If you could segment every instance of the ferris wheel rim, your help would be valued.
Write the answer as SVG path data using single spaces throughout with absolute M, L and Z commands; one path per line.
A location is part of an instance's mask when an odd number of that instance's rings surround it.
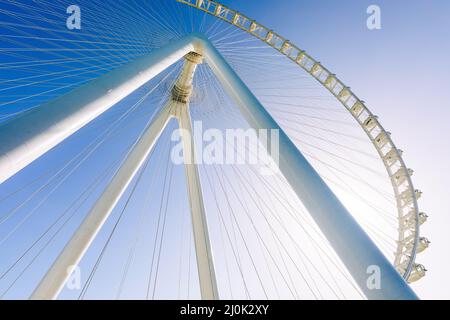
M 398 149 L 392 139 L 389 132 L 380 124 L 377 116 L 372 113 L 363 100 L 359 99 L 353 91 L 318 61 L 279 34 L 241 13 L 215 1 L 209 0 L 175 0 L 178 2 L 211 15 L 238 28 L 260 40 L 276 50 L 299 66 L 331 93 L 352 116 L 364 131 L 375 148 L 384 166 L 391 181 L 395 197 L 398 216 L 398 232 L 397 249 L 395 253 L 393 264 L 406 281 L 408 281 L 414 268 L 420 240 L 420 213 L 418 205 L 418 198 L 422 192 L 415 189 L 412 180 L 410 171 L 402 157 L 402 150 Z M 414 218 L 414 223 L 409 226 L 405 224 L 405 218 L 410 215 Z M 400 168 L 394 172 L 391 167 L 397 162 Z M 413 238 L 412 245 L 405 242 L 406 238 Z M 360 116 L 365 113 L 368 116 L 360 120 Z M 407 187 L 400 191 L 401 186 Z M 388 145 L 387 151 L 382 151 Z M 374 136 L 373 131 L 379 132 Z

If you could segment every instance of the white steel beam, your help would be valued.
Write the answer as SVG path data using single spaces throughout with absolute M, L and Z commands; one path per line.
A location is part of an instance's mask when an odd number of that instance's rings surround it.
M 198 63 L 202 62 L 202 57 L 194 53 L 186 54 L 185 65 L 172 91 L 172 95 L 166 105 L 155 118 L 137 143 L 108 186 L 56 260 L 32 295 L 30 299 L 55 299 L 61 290 L 74 268 L 78 264 L 131 181 L 150 152 L 170 118 L 174 116 L 178 119 L 180 129 L 183 133 L 182 139 L 185 162 L 185 168 L 196 252 L 199 278 L 202 299 L 207 300 L 219 299 L 210 244 L 199 174 L 195 159 L 195 152 L 188 101 L 192 92 L 192 80 Z
M 171 103 L 167 103 L 159 113 L 154 118 L 141 137 L 133 147 L 126 159 L 112 179 L 110 183 L 87 215 L 84 220 L 65 247 L 32 294 L 31 299 L 45 300 L 56 299 L 66 281 L 85 253 L 135 175 L 138 171 L 151 151 L 164 128 L 171 117 Z
M 154 51 L 104 75 L 66 94 L 0 126 L 0 184 L 38 158 L 127 96 L 194 49 L 190 38 L 183 38 L 160 49 Z
M 198 64 L 202 63 L 203 55 L 193 52 L 186 55 L 184 67 L 175 84 L 172 90 L 172 98 L 174 105 L 173 114 L 178 120 L 183 148 L 183 153 L 185 170 L 194 239 L 201 296 L 203 300 L 215 300 L 219 299 L 211 246 L 209 238 L 206 215 L 199 173 L 196 158 L 196 153 L 189 108 L 189 102 L 193 88 L 193 78 Z
M 368 299 L 418 299 L 414 292 L 343 205 L 299 150 L 227 62 L 208 40 L 200 34 L 197 38 L 195 47 L 204 55 L 205 59 L 227 92 L 235 101 L 249 124 L 255 129 L 278 130 L 279 134 L 279 168 L 297 195 L 309 212 L 362 291 Z M 375 269 L 379 270 L 380 288 L 372 288 L 368 283 L 371 275 L 367 272 Z
M 189 112 L 189 105 L 186 103 L 178 103 L 176 107 L 176 116 L 178 120 L 182 135 L 183 151 L 187 186 L 189 198 L 192 223 L 196 254 L 201 294 L 202 300 L 217 300 L 219 297 L 216 280 L 212 253 L 208 230 L 207 223 L 198 168 L 196 163 L 195 146 L 192 130 L 191 120 Z

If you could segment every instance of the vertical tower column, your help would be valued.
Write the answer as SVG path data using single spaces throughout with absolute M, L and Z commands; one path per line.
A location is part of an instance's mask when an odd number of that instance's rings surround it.
M 256 129 L 275 129 L 280 131 L 280 169 L 296 193 L 308 210 L 361 289 L 369 299 L 417 299 L 416 295 L 359 225 L 294 144 L 220 54 L 206 39 L 194 34 L 186 37 L 156 53 L 161 60 L 157 62 L 158 68 L 165 64 L 162 60 L 167 53 L 171 60 L 176 58 L 173 53 L 180 53 L 189 48 L 203 54 L 207 59 L 209 65 L 230 95 L 236 102 L 250 125 Z M 183 140 L 185 153 L 192 156 L 194 151 L 188 105 L 192 90 L 192 80 L 197 64 L 201 62 L 201 55 L 191 53 L 187 55 L 184 69 L 173 89 L 171 100 L 155 119 L 135 146 L 107 188 L 71 239 L 32 295 L 33 299 L 55 299 L 73 268 L 80 260 L 122 194 L 144 161 L 171 116 L 176 116 L 182 128 L 187 129 L 189 139 Z M 59 142 L 82 125 L 90 121 L 97 113 L 80 122 L 66 134 L 52 133 L 53 125 L 59 125 L 70 119 L 69 114 L 65 114 L 60 118 L 51 117 L 50 108 L 21 119 L 22 123 L 32 123 L 35 116 L 40 129 L 27 134 L 18 140 L 6 138 L 21 130 L 12 128 L 0 132 L 0 138 L 5 138 L 7 149 L 0 148 L 0 158 L 6 161 L 4 166 L 0 163 L 0 168 L 7 168 L 14 160 L 13 153 L 29 158 L 26 163 L 7 172 L 0 182 L 6 179 Z M 211 251 L 198 171 L 194 159 L 190 158 L 193 164 L 186 166 L 186 170 L 201 290 L 203 299 L 214 299 L 218 298 Z M 367 271 L 370 266 L 379 266 L 381 281 L 381 288 L 373 290 L 367 286 Z M 117 79 L 122 84 L 134 83 L 126 88 L 119 87 L 121 92 L 136 89 L 138 82 L 122 77 L 119 70 L 109 76 L 107 82 Z M 38 146 L 39 153 L 27 152 L 26 144 L 45 137 L 45 146 Z M 84 110 L 81 114 L 84 119 L 89 101 L 84 101 L 73 110 Z M 139 73 L 141 65 L 130 65 L 125 70 Z M 102 99 L 107 93 L 95 90 L 100 88 L 97 82 L 97 88 L 92 89 L 96 96 Z M 169 107 L 175 104 L 177 108 L 173 114 Z M 81 92 L 85 93 L 85 89 L 72 93 L 74 97 Z M 101 106 L 100 100 L 96 100 L 95 107 Z M 37 135 L 43 129 L 44 136 Z M 42 121 L 48 116 L 51 121 Z
M 194 140 L 193 138 L 191 120 L 189 110 L 189 102 L 192 92 L 192 81 L 197 65 L 202 62 L 202 56 L 191 51 L 185 58 L 185 64 L 182 72 L 172 90 L 172 98 L 174 102 L 173 114 L 178 120 L 182 138 L 185 167 L 186 179 L 189 198 L 192 224 L 196 253 L 198 272 L 202 299 L 207 300 L 212 300 L 219 299 L 212 254 L 202 193 L 198 168 L 196 161 Z

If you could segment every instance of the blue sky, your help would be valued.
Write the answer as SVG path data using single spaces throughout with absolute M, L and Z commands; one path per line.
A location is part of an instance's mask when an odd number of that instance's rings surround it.
M 278 32 L 308 52 L 349 85 L 358 96 L 364 100 L 372 111 L 379 116 L 381 122 L 392 134 L 397 146 L 405 151 L 404 156 L 407 165 L 416 171 L 413 178 L 415 187 L 425 192 L 419 204 L 421 209 L 431 216 L 421 233 L 432 241 L 430 249 L 418 257 L 418 262 L 423 263 L 429 270 L 427 277 L 413 287 L 422 298 L 450 298 L 450 280 L 445 276 L 450 258 L 450 252 L 447 248 L 450 239 L 447 229 L 450 224 L 449 208 L 442 202 L 449 197 L 448 184 L 450 177 L 446 164 L 450 161 L 449 141 L 450 129 L 447 123 L 450 105 L 450 64 L 448 60 L 450 45 L 448 38 L 450 31 L 450 2 L 436 0 L 430 1 L 414 0 L 376 1 L 354 0 L 337 1 L 327 0 L 285 0 L 271 1 L 267 0 L 230 0 L 223 3 L 244 13 Z M 368 30 L 366 26 L 367 6 L 375 4 L 381 8 L 382 30 Z M 67 145 L 67 150 L 78 150 Z M 77 140 L 72 140 L 73 145 L 77 145 Z M 26 5 L 32 2 L 23 1 Z

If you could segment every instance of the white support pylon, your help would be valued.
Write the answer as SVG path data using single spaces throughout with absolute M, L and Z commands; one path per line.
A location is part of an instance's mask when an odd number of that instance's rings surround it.
M 194 50 L 193 43 L 191 37 L 185 37 L 126 64 L 62 96 L 5 123 L 0 126 L 0 184 L 60 143 L 65 139 L 106 111 L 115 104 L 133 92 L 189 53 Z
M 208 230 L 202 191 L 195 153 L 195 144 L 193 138 L 191 122 L 188 104 L 181 103 L 176 106 L 176 111 L 175 115 L 178 120 L 182 138 L 185 170 L 187 187 L 188 191 L 194 240 L 196 253 L 198 273 L 200 286 L 202 300 L 218 300 L 219 298 L 216 280 L 212 253 Z
M 196 48 L 202 52 L 206 61 L 226 91 L 234 100 L 247 121 L 256 131 L 262 130 L 277 130 L 279 134 L 279 169 L 304 205 L 346 267 L 361 290 L 368 299 L 409 300 L 419 299 L 418 297 L 357 222 L 315 170 L 288 136 L 267 111 L 214 46 L 200 34 L 195 36 L 197 40 Z M 374 277 L 380 280 L 379 286 L 374 287 L 369 284 Z M 376 270 L 377 274 L 372 274 L 372 270 Z
M 194 53 L 190 53 L 186 57 L 184 68 L 173 89 L 172 99 L 175 99 L 174 115 L 178 120 L 183 147 L 183 151 L 186 179 L 190 205 L 191 216 L 197 261 L 198 274 L 200 284 L 201 296 L 203 300 L 215 300 L 219 299 L 211 247 L 208 230 L 202 191 L 196 158 L 195 145 L 192 130 L 192 125 L 189 110 L 189 98 L 192 92 L 192 80 L 197 66 L 202 60 L 202 56 Z
M 56 299 L 68 278 L 85 253 L 135 175 L 142 166 L 171 117 L 171 103 L 167 103 L 159 113 L 155 117 L 147 128 L 142 136 L 133 147 L 126 159 L 112 179 L 110 183 L 90 211 L 70 240 L 66 245 L 31 296 L 30 299 L 37 300 L 45 300 Z
M 58 295 L 68 278 L 85 253 L 135 175 L 145 161 L 168 122 L 173 117 L 177 117 L 182 133 L 182 139 L 186 176 L 197 261 L 199 279 L 202 299 L 207 300 L 219 299 L 216 281 L 202 193 L 199 174 L 195 157 L 195 149 L 189 112 L 189 101 L 192 91 L 192 81 L 197 65 L 202 60 L 201 56 L 191 52 L 186 57 L 185 65 L 172 90 L 172 95 L 161 111 L 157 114 L 140 139 L 133 147 L 130 153 L 106 189 L 97 201 L 84 220 L 33 293 L 30 299 L 55 299 Z

